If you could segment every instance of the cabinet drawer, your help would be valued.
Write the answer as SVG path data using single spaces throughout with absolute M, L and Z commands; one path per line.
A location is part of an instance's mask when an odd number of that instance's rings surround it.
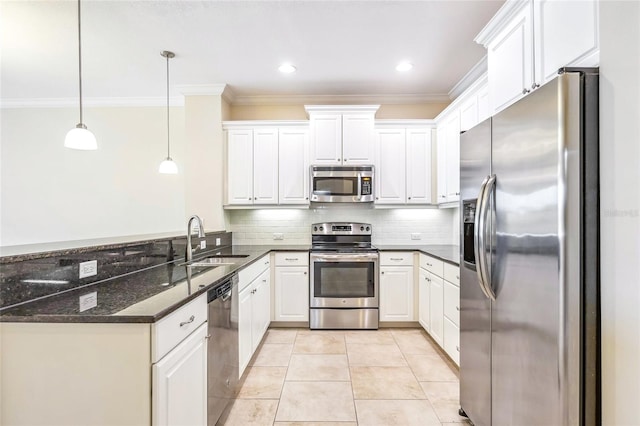
M 270 267 L 270 262 L 269 253 L 254 262 L 250 265 L 238 272 L 239 282 L 239 292 L 248 285 L 259 276 L 262 272 Z
M 459 287 L 456 286 L 445 280 L 444 283 L 444 315 L 450 320 L 457 326 L 459 326 Z
M 444 349 L 447 354 L 452 358 L 454 362 L 458 365 L 460 364 L 459 359 L 460 350 L 459 349 L 459 328 L 454 324 L 447 318 L 444 318 Z
M 153 325 L 152 363 L 159 361 L 163 356 L 176 346 L 207 320 L 207 295 L 204 294 L 185 305 Z
M 275 266 L 308 266 L 309 262 L 309 252 L 282 252 L 280 253 L 275 253 Z
M 420 267 L 421 267 L 438 276 L 443 277 L 443 261 L 434 258 L 430 256 L 424 255 L 420 255 Z
M 413 266 L 413 252 L 380 252 L 380 262 L 381 266 Z
M 459 282 L 460 278 L 459 267 L 448 263 L 443 263 L 444 268 L 444 279 L 455 285 L 459 287 L 460 283 Z

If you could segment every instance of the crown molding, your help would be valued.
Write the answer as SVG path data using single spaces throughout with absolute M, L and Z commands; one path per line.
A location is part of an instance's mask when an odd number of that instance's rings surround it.
M 480 32 L 474 39 L 475 42 L 482 45 L 487 48 L 489 44 L 506 23 L 510 21 L 514 15 L 520 12 L 526 6 L 530 6 L 532 0 L 507 0 Z
M 199 85 L 177 85 L 176 88 L 182 95 L 187 96 L 193 96 L 222 95 L 225 90 L 227 86 L 226 84 L 203 84 Z
M 424 127 L 435 127 L 436 123 L 434 119 L 376 119 L 374 123 L 376 128 L 401 128 Z
M 450 100 L 454 100 L 462 94 L 466 90 L 469 88 L 477 81 L 487 72 L 487 55 L 486 55 L 468 71 L 449 92 L 449 96 Z
M 140 97 L 122 98 L 111 97 L 107 98 L 83 98 L 83 107 L 153 107 L 162 106 L 166 107 L 167 103 L 166 97 Z M 0 108 L 4 109 L 21 108 L 61 108 L 78 107 L 79 103 L 78 98 L 19 98 L 15 99 L 2 99 L 0 102 Z M 174 96 L 169 99 L 169 106 L 181 107 L 184 106 L 184 96 Z
M 281 95 L 266 95 L 248 96 L 236 95 L 231 102 L 234 105 L 309 105 L 313 104 L 328 105 L 379 104 L 414 104 L 437 103 L 450 103 L 449 95 L 423 95 L 411 94 L 409 95 Z
M 238 120 L 236 121 L 223 121 L 222 126 L 223 130 L 232 129 L 252 129 L 258 127 L 282 128 L 285 127 L 309 127 L 309 120 Z

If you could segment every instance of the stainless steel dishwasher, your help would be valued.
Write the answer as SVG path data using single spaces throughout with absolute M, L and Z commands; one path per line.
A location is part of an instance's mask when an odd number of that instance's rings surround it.
M 209 336 L 208 343 L 207 367 L 208 395 L 208 425 L 214 426 L 229 403 L 236 395 L 239 378 L 238 329 L 238 275 L 234 274 L 220 285 L 208 291 L 208 332 Z

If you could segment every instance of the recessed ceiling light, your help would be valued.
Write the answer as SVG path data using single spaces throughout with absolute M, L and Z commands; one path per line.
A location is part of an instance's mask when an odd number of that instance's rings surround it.
M 407 61 L 402 61 L 404 62 L 400 62 L 396 67 L 396 70 L 402 72 L 411 70 L 413 68 L 413 64 Z
M 285 73 L 292 73 L 296 71 L 296 67 L 290 64 L 284 63 L 286 64 L 282 64 L 278 69 L 280 72 Z

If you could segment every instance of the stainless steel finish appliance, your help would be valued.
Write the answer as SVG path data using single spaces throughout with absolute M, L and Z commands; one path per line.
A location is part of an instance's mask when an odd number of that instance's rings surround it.
M 237 392 L 239 377 L 238 320 L 238 274 L 233 274 L 230 278 L 208 291 L 208 360 L 207 364 L 208 386 L 208 425 L 215 425 L 229 403 L 234 399 Z
M 460 395 L 461 409 L 475 425 L 595 425 L 600 423 L 599 368 L 599 265 L 598 138 L 598 71 L 593 69 L 563 69 L 558 77 L 500 113 L 463 134 L 460 142 L 461 182 Z
M 371 244 L 372 229 L 371 224 L 334 222 L 336 223 L 320 223 L 312 225 L 312 248 L 310 256 L 312 274 L 310 281 L 310 329 L 378 329 L 379 286 L 378 279 L 379 256 L 377 250 Z
M 311 166 L 311 184 L 310 193 L 312 202 L 324 202 L 328 203 L 343 202 L 374 202 L 374 187 L 373 183 L 374 173 L 374 166 Z

